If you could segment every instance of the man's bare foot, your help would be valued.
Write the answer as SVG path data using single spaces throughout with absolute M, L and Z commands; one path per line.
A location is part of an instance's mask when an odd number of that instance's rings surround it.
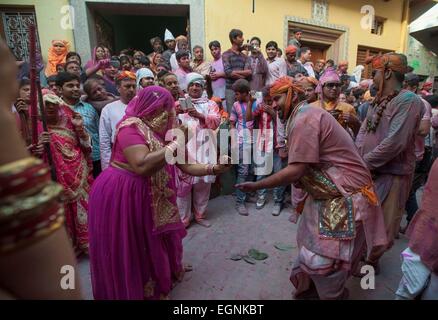
M 193 271 L 193 266 L 189 264 L 184 264 L 184 270 L 185 272 L 189 272 Z

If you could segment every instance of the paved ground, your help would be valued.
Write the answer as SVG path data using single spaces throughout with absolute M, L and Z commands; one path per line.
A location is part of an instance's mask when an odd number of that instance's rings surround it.
M 171 298 L 188 300 L 197 299 L 207 300 L 222 299 L 240 300 L 245 299 L 274 299 L 287 300 L 292 299 L 293 287 L 289 280 L 291 265 L 297 256 L 296 241 L 296 226 L 288 221 L 287 207 L 278 218 L 271 215 L 272 201 L 262 210 L 255 210 L 255 204 L 247 204 L 251 215 L 245 218 L 237 214 L 234 208 L 234 198 L 230 196 L 223 196 L 212 200 L 209 205 L 208 214 L 212 226 L 209 230 L 194 224 L 188 231 L 188 235 L 184 241 L 184 262 L 192 265 L 194 270 L 186 275 L 185 279 L 172 291 Z M 360 286 L 360 279 L 355 278 L 349 279 L 350 299 L 393 299 L 396 288 L 401 277 L 400 266 L 400 252 L 406 248 L 407 240 L 402 235 L 394 247 L 381 260 L 381 274 L 376 277 L 376 290 L 363 290 Z M 233 261 L 229 259 L 231 255 L 238 253 L 245 253 L 252 248 L 265 252 L 269 255 L 268 259 L 260 261 L 253 265 L 243 261 Z M 83 289 L 87 299 L 92 299 L 88 260 L 81 260 L 80 265 L 80 272 Z M 286 251 L 281 251 L 273 246 L 277 243 L 286 244 L 295 247 Z

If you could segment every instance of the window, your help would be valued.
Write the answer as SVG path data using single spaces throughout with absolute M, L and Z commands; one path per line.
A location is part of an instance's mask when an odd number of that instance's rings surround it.
M 371 29 L 371 32 L 372 34 L 381 35 L 383 34 L 384 24 L 386 20 L 386 18 L 375 16 L 373 25 Z
M 30 49 L 29 42 L 29 27 L 32 23 L 36 25 L 36 16 L 33 7 L 0 7 L 0 35 L 5 39 L 8 46 L 18 60 L 29 60 L 29 53 Z M 40 50 L 39 40 L 37 31 L 36 42 L 37 40 L 37 51 Z
M 372 66 L 370 65 L 365 64 L 365 61 L 368 55 L 374 56 L 391 52 L 390 50 L 361 46 L 358 46 L 357 55 L 356 65 L 362 65 L 365 67 L 362 73 L 362 79 L 368 79 L 372 77 Z

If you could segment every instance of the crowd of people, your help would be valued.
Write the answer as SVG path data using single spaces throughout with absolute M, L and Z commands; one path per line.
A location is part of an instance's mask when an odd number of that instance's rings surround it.
M 290 220 L 295 223 L 300 219 L 297 238 L 299 252 L 291 276 L 296 298 L 343 299 L 349 296 L 344 284 L 351 275 L 360 275 L 361 265 L 371 265 L 379 273 L 381 256 L 392 247 L 400 232 L 410 236 L 409 248 L 403 252 L 403 278 L 396 296 L 402 299 L 438 297 L 438 237 L 438 221 L 434 207 L 438 164 L 432 165 L 438 153 L 438 101 L 430 82 L 422 83 L 402 54 L 391 53 L 367 58 L 373 69 L 373 79 L 361 79 L 361 65 L 350 76 L 348 61 L 319 60 L 313 65 L 311 49 L 300 45 L 302 31 L 297 29 L 288 46 L 282 50 L 275 41 L 267 41 L 263 54 L 261 38 L 255 36 L 245 43 L 242 31 L 233 28 L 228 35 L 232 47 L 226 51 L 217 40 L 208 44 L 212 59 L 207 60 L 203 47 L 196 45 L 190 52 L 188 38 L 182 35 L 175 38 L 169 30 L 164 31 L 164 44 L 160 37 L 151 38 L 152 54 L 125 48 L 117 56 L 103 46 L 94 47 L 91 60 L 84 64 L 78 53 L 69 51 L 68 41 L 53 40 L 46 65 L 38 61 L 45 110 L 40 110 L 37 141 L 32 140 L 30 62 L 18 62 L 18 95 L 9 107 L 28 153 L 42 161 L 32 160 L 19 149 L 16 158 L 3 160 L 0 179 L 13 180 L 7 169 L 12 161 L 19 166 L 15 179 L 26 176 L 48 163 L 52 165 L 56 182 L 62 186 L 60 209 L 50 197 L 52 211 L 65 213 L 51 216 L 48 228 L 64 217 L 67 233 L 77 257 L 89 254 L 94 298 L 99 299 L 165 299 L 191 266 L 182 264 L 183 239 L 192 220 L 207 229 L 211 225 L 206 216 L 212 185 L 220 175 L 234 168 L 236 177 L 236 213 L 249 217 L 247 202 L 254 201 L 258 210 L 265 208 L 269 188 L 273 193 L 272 216 L 279 216 L 284 208 L 287 193 L 291 194 Z M 219 162 L 217 152 L 198 153 L 206 141 L 217 141 L 221 130 L 235 132 L 238 161 L 232 166 L 228 157 Z M 176 155 L 181 148 L 188 151 L 185 163 L 169 164 L 167 155 Z M 2 236 L 2 249 L 18 247 L 30 238 L 7 239 Z M 185 141 L 165 139 L 168 131 L 176 127 L 184 133 Z M 251 155 L 257 154 L 271 164 L 272 170 L 264 171 Z M 416 193 L 425 183 L 424 195 L 419 210 Z M 16 191 L 12 185 L 1 191 L 2 197 Z M 14 232 L 26 231 L 27 223 L 15 228 Z M 407 224 L 400 223 L 406 210 Z M 46 174 L 45 184 L 53 187 Z M 0 206 L 14 206 L 10 201 Z

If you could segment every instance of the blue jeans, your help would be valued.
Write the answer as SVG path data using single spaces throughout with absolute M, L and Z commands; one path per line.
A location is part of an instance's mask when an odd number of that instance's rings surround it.
M 274 174 L 280 171 L 287 166 L 287 159 L 281 159 L 278 153 L 274 152 L 273 157 L 273 172 Z M 275 203 L 280 203 L 281 205 L 284 201 L 284 194 L 286 187 L 287 186 L 278 186 L 273 189 L 273 194 Z M 268 189 L 262 189 L 257 192 L 259 198 L 266 198 L 267 190 Z M 269 176 L 267 175 L 258 175 L 257 177 L 257 181 L 261 180 Z M 265 156 L 265 153 L 263 151 L 262 156 Z M 265 159 L 267 158 L 266 156 Z
M 244 155 L 243 157 L 244 146 L 246 152 L 249 152 L 250 157 L 249 159 L 251 160 L 251 150 L 252 145 L 250 144 L 245 145 L 243 144 L 239 144 L 239 163 L 237 166 L 237 176 L 236 183 L 242 183 L 247 181 L 250 176 L 251 164 L 251 161 L 247 162 L 250 162 L 249 164 L 244 164 Z M 247 197 L 247 193 L 240 191 L 242 190 L 236 189 L 236 198 L 237 204 L 242 204 L 245 202 Z

